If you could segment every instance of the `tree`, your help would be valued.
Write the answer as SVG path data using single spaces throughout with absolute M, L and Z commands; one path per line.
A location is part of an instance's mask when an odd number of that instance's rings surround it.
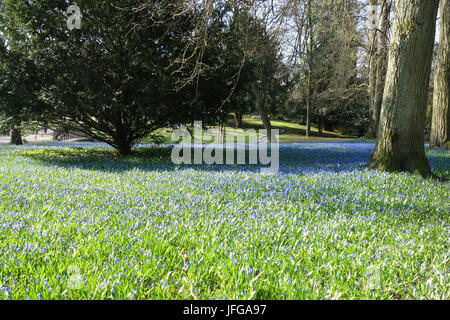
M 432 174 L 424 152 L 424 134 L 425 118 L 435 32 L 436 19 L 439 0 L 398 0 L 396 4 L 396 8 L 389 51 L 389 56 L 386 82 L 383 99 L 377 142 L 375 150 L 370 161 L 369 167 L 387 171 L 407 171 L 416 173 L 426 176 Z
M 37 95 L 37 91 L 39 87 L 35 63 L 26 55 L 26 50 L 21 42 L 7 44 L 3 35 L 0 39 L 0 114 L 3 120 L 2 127 L 10 131 L 10 143 L 16 145 L 21 145 L 23 142 L 21 132 L 21 128 L 24 123 L 31 120 L 37 120 L 32 111 L 40 110 L 42 106 Z
M 373 120 L 376 116 L 375 105 L 375 97 L 377 78 L 377 73 L 376 54 L 377 50 L 378 42 L 377 36 L 376 21 L 368 21 L 371 26 L 369 33 L 369 48 L 368 52 L 369 58 L 369 82 L 368 86 L 369 98 L 369 108 L 371 117 Z M 375 120 L 369 129 L 367 136 L 372 137 L 376 135 L 376 127 L 374 130 Z M 378 5 L 378 0 L 369 0 L 369 5 L 374 6 Z M 376 12 L 375 10 L 371 14 L 375 16 Z
M 225 33 L 228 35 L 224 51 L 222 55 L 229 66 L 234 67 L 234 76 L 229 77 L 236 79 L 236 82 L 233 81 L 232 94 L 229 98 L 228 103 L 229 110 L 235 114 L 236 126 L 240 126 L 242 119 L 242 112 L 247 110 L 245 105 L 238 106 L 238 102 L 243 103 L 250 94 L 255 102 L 253 107 L 259 114 L 263 123 L 264 127 L 267 130 L 269 142 L 271 139 L 271 124 L 269 114 L 271 105 L 278 95 L 278 89 L 284 90 L 281 88 L 282 78 L 282 65 L 281 60 L 278 54 L 278 42 L 275 34 L 268 31 L 267 21 L 254 12 L 250 12 L 249 7 L 236 1 L 230 1 L 232 9 L 232 15 L 229 26 Z
M 376 1 L 371 0 L 371 4 L 379 5 L 380 9 L 380 16 L 377 28 L 370 30 L 369 44 L 370 48 L 369 53 L 370 56 L 369 61 L 369 88 L 370 110 L 371 121 L 368 133 L 367 134 L 368 137 L 376 137 L 377 134 L 384 90 L 387 64 L 388 42 L 388 35 L 390 28 L 390 20 L 389 20 L 392 4 L 392 0 L 382 0 L 380 4 Z
M 440 5 L 440 31 L 439 50 L 434 81 L 433 113 L 432 118 L 432 126 L 430 144 L 431 146 L 444 147 L 450 150 L 450 114 L 449 110 L 450 98 L 450 44 L 449 40 L 450 30 L 450 0 L 441 0 Z
M 157 129 L 171 123 L 184 122 L 192 115 L 189 102 L 193 99 L 190 79 L 197 64 L 189 63 L 200 53 L 191 44 L 190 40 L 197 35 L 193 22 L 202 11 L 181 0 L 172 0 L 160 2 L 142 0 L 134 1 L 132 5 L 146 5 L 137 11 L 127 0 L 110 1 L 100 0 L 84 0 L 76 1 L 83 14 L 81 30 L 68 31 L 65 14 L 68 4 L 61 0 L 38 0 L 31 2 L 23 0 L 4 0 L 0 25 L 10 44 L 23 43 L 23 48 L 38 70 L 40 87 L 35 91 L 47 108 L 35 112 L 43 119 L 56 126 L 62 126 L 110 144 L 123 155 L 129 154 L 134 144 Z
M 358 133 L 367 131 L 367 87 L 363 74 L 364 69 L 358 63 L 358 52 L 362 42 L 363 34 L 359 27 L 363 6 L 357 0 L 315 0 L 310 2 L 302 1 L 294 1 L 293 27 L 297 36 L 296 45 L 293 52 L 296 58 L 294 72 L 296 87 L 292 92 L 292 98 L 302 106 L 301 112 L 309 115 L 309 124 L 317 123 L 320 136 L 323 129 L 330 130 L 337 126 L 347 127 Z M 307 135 L 311 134 L 307 124 Z M 355 126 L 355 122 L 359 123 Z
M 362 9 L 361 4 L 354 0 L 333 0 L 333 6 L 329 6 L 329 1 L 320 0 L 320 14 L 316 28 L 316 44 L 314 48 L 313 81 L 316 93 L 314 99 L 316 106 L 314 114 L 319 126 L 319 135 L 326 124 L 328 131 L 332 125 L 338 125 L 344 128 L 354 128 L 354 132 L 360 134 L 366 130 L 365 126 L 357 123 L 362 119 L 366 119 L 367 97 L 362 68 L 358 66 L 358 50 L 364 36 L 357 26 L 361 23 L 359 16 Z
M 240 30 L 246 30 L 238 36 L 244 35 L 245 39 L 242 43 L 241 55 L 246 64 L 243 70 L 245 73 L 241 79 L 248 83 L 248 87 L 255 98 L 255 102 L 256 109 L 260 116 L 264 127 L 267 131 L 267 138 L 271 142 L 271 123 L 267 108 L 270 88 L 275 85 L 275 75 L 277 67 L 278 59 L 277 55 L 278 49 L 276 41 L 271 34 L 267 32 L 267 27 L 266 22 L 255 14 L 251 14 L 248 10 L 240 10 L 235 6 L 233 19 L 236 21 L 237 26 L 241 25 Z
M 311 119 L 312 97 L 313 93 L 312 86 L 312 79 L 313 57 L 314 35 L 314 27 L 312 15 L 312 0 L 307 0 L 307 27 L 308 33 L 307 31 L 308 38 L 306 48 L 307 48 L 306 52 L 307 68 L 308 71 L 307 76 L 307 86 L 306 109 L 306 137 L 310 137 L 311 127 Z

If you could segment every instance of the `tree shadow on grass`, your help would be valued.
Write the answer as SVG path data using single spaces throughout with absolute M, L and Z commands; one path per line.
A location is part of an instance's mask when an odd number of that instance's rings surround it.
M 146 171 L 161 171 L 192 170 L 206 172 L 242 172 L 259 173 L 262 169 L 270 166 L 248 164 L 250 151 L 247 145 L 246 150 L 246 164 L 223 164 L 203 165 L 186 164 L 176 165 L 171 160 L 172 148 L 168 146 L 144 148 L 136 148 L 132 155 L 125 157 L 119 156 L 115 150 L 106 148 L 91 147 L 86 143 L 75 147 L 51 149 L 44 148 L 20 151 L 21 155 L 47 166 L 52 166 L 109 172 L 113 173 L 133 170 Z M 280 144 L 279 161 L 279 173 L 288 174 L 335 173 L 347 171 L 363 170 L 366 166 L 373 151 L 374 145 L 365 143 L 293 143 L 293 144 Z M 437 175 L 448 178 L 450 172 L 449 156 L 438 150 L 431 150 L 427 155 L 433 168 L 438 170 Z M 235 151 L 234 159 L 238 158 Z
M 80 145 L 79 147 L 49 149 L 45 148 L 41 149 L 23 150 L 20 154 L 25 157 L 35 160 L 44 165 L 113 172 L 120 172 L 132 170 L 151 171 L 167 171 L 189 169 L 208 172 L 238 171 L 259 172 L 261 168 L 270 166 L 248 164 L 250 152 L 248 146 L 245 150 L 246 164 L 223 164 L 203 165 L 186 164 L 176 165 L 171 160 L 172 148 L 166 146 L 162 147 L 140 148 L 135 149 L 132 155 L 125 157 L 120 157 L 114 149 L 84 147 Z M 288 174 L 293 173 L 297 174 L 320 171 L 337 172 L 350 169 L 363 168 L 369 159 L 371 152 L 371 147 L 357 148 L 354 143 L 350 145 L 338 144 L 314 143 L 316 144 L 297 144 L 281 145 L 279 154 L 280 164 L 279 172 Z M 234 151 L 234 159 L 237 159 L 237 151 Z M 259 154 L 256 161 L 260 163 Z M 203 146 L 202 154 L 205 148 Z

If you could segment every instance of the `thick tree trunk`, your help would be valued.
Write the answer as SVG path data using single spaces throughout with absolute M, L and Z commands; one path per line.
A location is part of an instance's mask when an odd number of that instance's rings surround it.
M 127 156 L 131 154 L 132 152 L 132 143 L 121 137 L 117 137 L 119 138 L 116 138 L 113 144 L 112 144 L 118 151 L 121 156 Z
M 373 136 L 377 136 L 378 128 L 385 84 L 387 64 L 388 42 L 389 18 L 391 10 L 391 0 L 383 0 L 381 6 L 380 25 L 380 29 L 378 33 L 377 53 L 376 70 L 376 80 L 373 105 L 372 122 L 372 130 Z
M 378 52 L 377 29 L 373 26 L 377 23 L 375 22 L 370 22 L 371 28 L 369 31 L 369 47 L 368 51 L 369 57 L 369 83 L 368 87 L 369 101 L 369 109 L 370 117 L 371 121 L 369 129 L 366 135 L 369 138 L 373 138 L 376 136 L 377 130 L 375 123 L 378 117 L 375 108 L 375 99 L 377 83 L 377 50 Z M 369 5 L 378 5 L 378 0 L 369 0 Z M 372 13 L 375 18 L 376 14 Z
M 439 0 L 397 0 L 396 5 L 396 12 L 390 45 L 386 84 L 384 92 L 377 143 L 374 153 L 368 167 L 388 171 L 408 171 L 427 176 L 432 174 L 424 152 L 424 134 L 425 118 L 435 32 L 436 18 Z
M 430 142 L 431 146 L 443 147 L 449 149 L 450 149 L 450 116 L 449 108 L 450 100 L 450 45 L 449 41 L 450 31 L 450 0 L 441 0 L 440 5 L 440 29 L 439 52 L 434 82 L 433 111 L 431 137 Z
M 22 145 L 23 143 L 23 141 L 21 136 L 21 132 L 20 128 L 16 128 L 18 127 L 14 128 L 10 131 L 10 144 L 17 145 Z
M 264 97 L 262 92 L 257 83 L 252 83 L 252 89 L 255 95 L 256 99 L 256 105 L 262 121 L 265 129 L 267 130 L 268 137 L 268 142 L 271 142 L 271 124 L 270 119 L 265 109 L 265 97 Z
M 127 145 L 122 145 L 118 147 L 119 154 L 122 156 L 127 156 L 131 154 L 131 146 Z

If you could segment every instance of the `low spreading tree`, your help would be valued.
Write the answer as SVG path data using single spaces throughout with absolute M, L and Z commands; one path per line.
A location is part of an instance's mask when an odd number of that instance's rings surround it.
M 53 125 L 68 128 L 107 143 L 115 148 L 123 155 L 129 154 L 134 144 L 157 129 L 181 120 L 189 107 L 185 94 L 187 86 L 182 87 L 183 80 L 192 77 L 189 58 L 196 54 L 196 50 L 188 43 L 195 34 L 193 22 L 197 12 L 184 1 L 174 0 L 161 2 L 135 1 L 130 8 L 130 1 L 81 0 L 76 2 L 81 10 L 81 29 L 69 30 L 66 22 L 68 18 L 66 11 L 70 3 L 61 0 L 3 0 L 0 27 L 9 44 L 22 43 L 25 54 L 36 67 L 39 78 L 38 96 L 41 104 L 47 107 L 38 111 L 40 118 Z M 144 5 L 138 11 L 139 4 Z

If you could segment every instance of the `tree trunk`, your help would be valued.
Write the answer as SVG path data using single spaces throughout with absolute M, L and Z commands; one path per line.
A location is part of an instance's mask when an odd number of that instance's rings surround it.
M 271 142 L 271 123 L 268 115 L 265 109 L 265 98 L 262 93 L 257 83 L 252 83 L 252 89 L 256 97 L 256 105 L 265 129 L 267 130 L 267 134 L 268 142 Z
M 329 131 L 330 131 L 330 132 L 334 130 L 334 124 L 327 120 L 328 119 L 324 117 L 323 122 L 323 126 L 324 130 Z
M 370 117 L 371 121 L 369 129 L 366 136 L 369 138 L 375 138 L 377 131 L 375 124 L 377 116 L 377 113 L 375 109 L 375 98 L 377 83 L 377 54 L 376 56 L 378 46 L 377 37 L 377 29 L 373 26 L 377 23 L 375 22 L 369 22 L 371 26 L 369 33 L 369 48 L 368 52 L 369 56 L 369 83 L 368 87 L 369 101 L 369 109 Z M 370 0 L 368 5 L 378 5 L 378 0 Z M 372 13 L 375 18 L 376 14 Z
M 389 55 L 386 83 L 384 93 L 376 148 L 369 164 L 370 168 L 388 171 L 407 171 L 417 173 L 423 176 L 431 175 L 431 171 L 424 152 L 424 134 L 425 118 L 435 32 L 436 18 L 439 0 L 397 0 L 396 5 L 396 14 L 393 27 Z
M 306 111 L 306 137 L 310 137 L 311 133 L 311 114 L 310 116 L 311 110 L 311 84 L 310 86 L 311 80 L 310 72 L 309 70 L 308 81 L 308 93 Z
M 132 143 L 128 141 L 121 137 L 118 138 L 117 137 L 112 145 L 118 150 L 118 151 L 121 156 L 127 156 L 131 154 L 132 152 Z
M 223 116 L 222 111 L 218 118 L 218 141 L 215 143 L 224 144 L 225 138 L 225 123 L 223 119 Z
M 372 122 L 372 129 L 373 136 L 377 136 L 378 128 L 385 84 L 387 64 L 388 42 L 389 18 L 391 10 L 391 0 L 383 0 L 381 6 L 380 25 L 380 29 L 378 33 L 377 51 L 376 70 L 376 80 L 373 105 Z
M 312 15 L 311 11 L 312 1 L 308 0 L 308 7 L 307 11 L 309 42 L 307 48 L 308 73 L 307 79 L 308 83 L 307 82 L 308 90 L 307 95 L 306 118 L 306 137 L 310 137 L 311 127 L 311 114 L 310 116 L 311 111 L 312 89 L 312 62 L 313 40 L 313 32 Z
M 118 150 L 120 155 L 123 156 L 127 156 L 131 154 L 131 146 L 127 145 L 123 145 L 118 148 Z
M 450 27 L 450 0 L 441 0 L 440 5 L 440 29 L 439 52 L 437 64 L 437 69 L 435 73 L 434 86 L 433 109 L 431 136 L 430 142 L 431 146 L 443 147 L 449 149 L 450 149 L 450 114 L 449 110 L 450 96 L 450 45 L 449 41 Z
M 238 129 L 242 127 L 242 120 L 243 116 L 241 111 L 238 110 L 234 112 L 235 122 L 235 128 Z
M 318 125 L 319 135 L 321 138 L 323 135 L 323 125 L 324 113 L 323 109 L 320 109 L 319 112 L 319 121 Z
M 21 136 L 21 132 L 20 128 L 14 127 L 10 132 L 10 144 L 15 145 L 22 145 L 23 143 L 22 137 Z

